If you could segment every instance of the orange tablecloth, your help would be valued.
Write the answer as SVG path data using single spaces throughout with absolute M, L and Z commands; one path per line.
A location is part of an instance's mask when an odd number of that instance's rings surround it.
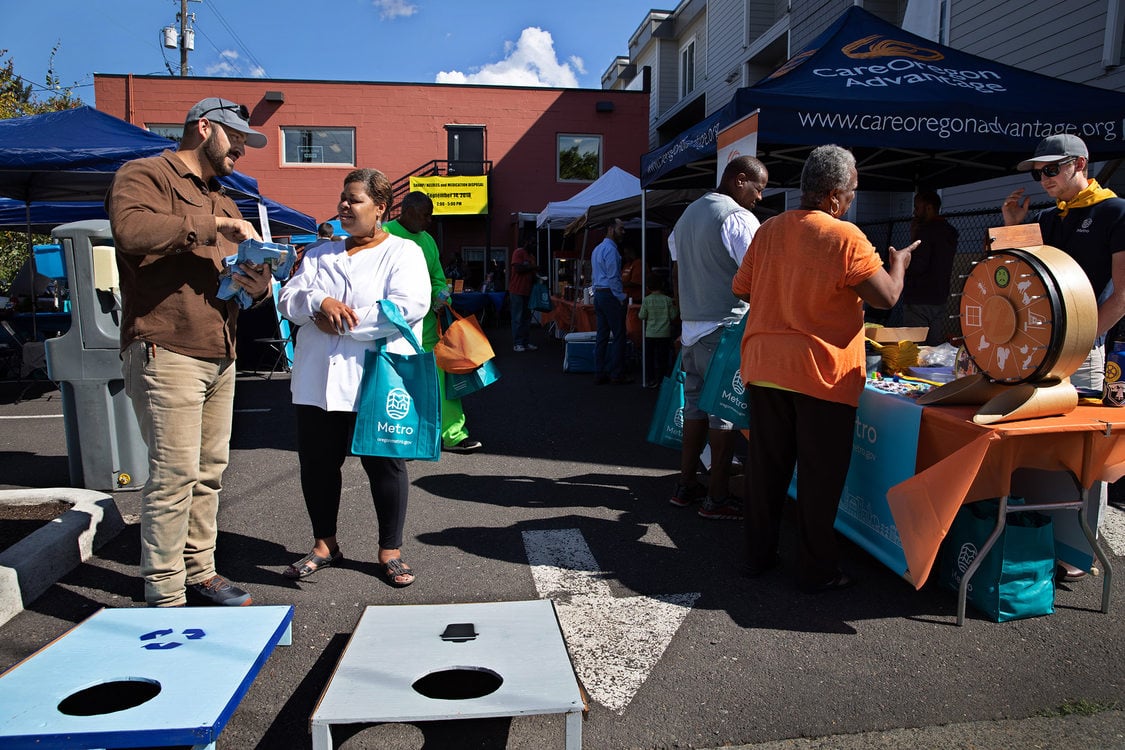
M 539 314 L 541 323 L 554 322 L 563 333 L 595 331 L 597 327 L 594 306 L 574 301 L 568 301 L 552 295 L 553 311 Z M 634 304 L 629 306 L 626 322 L 626 335 L 639 350 L 643 336 L 641 322 L 638 316 L 640 305 Z
M 962 504 L 1009 494 L 1013 470 L 1022 468 L 1069 471 L 1087 490 L 1097 481 L 1112 482 L 1125 474 L 1125 409 L 1082 405 L 1067 415 L 982 426 L 970 421 L 977 407 L 927 406 L 922 413 L 915 476 L 891 488 L 886 494 L 908 564 L 909 576 L 917 589 L 925 583 L 937 556 L 939 547 Z

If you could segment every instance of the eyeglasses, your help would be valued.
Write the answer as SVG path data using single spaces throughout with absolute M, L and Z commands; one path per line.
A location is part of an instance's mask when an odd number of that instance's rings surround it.
M 230 104 L 210 108 L 200 113 L 199 117 L 202 118 L 212 111 L 223 110 L 228 110 L 236 112 L 240 118 L 249 123 L 250 115 L 247 105 L 241 104 Z
M 1033 181 L 1039 182 L 1043 176 L 1051 177 L 1055 177 L 1059 175 L 1062 166 L 1074 162 L 1077 157 L 1070 157 L 1053 164 L 1049 164 L 1041 169 L 1031 169 L 1030 174 Z

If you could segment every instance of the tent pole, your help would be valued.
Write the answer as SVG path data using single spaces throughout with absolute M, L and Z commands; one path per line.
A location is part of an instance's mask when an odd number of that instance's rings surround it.
M 647 292 L 647 241 L 646 190 L 642 188 L 640 205 L 641 213 L 641 233 L 642 285 L 642 295 L 641 304 Z M 641 384 L 643 388 L 649 381 L 649 375 L 647 371 L 647 342 L 644 334 L 647 328 L 647 322 L 642 320 L 641 325 L 642 336 L 641 355 L 641 371 L 642 375 Z
M 33 342 L 38 340 L 37 329 L 37 299 L 35 289 L 36 268 L 34 255 L 32 235 L 30 199 L 26 199 L 25 204 L 26 232 L 27 242 L 29 298 L 31 303 L 30 309 L 31 315 L 31 338 Z M 21 361 L 21 374 L 23 364 Z

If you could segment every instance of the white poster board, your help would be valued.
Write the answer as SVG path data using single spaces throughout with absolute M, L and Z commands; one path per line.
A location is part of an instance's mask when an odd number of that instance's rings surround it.
M 718 186 L 727 164 L 732 160 L 742 155 L 756 156 L 757 150 L 758 116 L 760 110 L 754 110 L 717 133 L 717 149 L 716 186 Z

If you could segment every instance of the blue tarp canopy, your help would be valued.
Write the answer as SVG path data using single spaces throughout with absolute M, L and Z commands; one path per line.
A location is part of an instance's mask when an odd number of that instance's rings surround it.
M 738 90 L 727 105 L 660 148 L 641 157 L 641 185 L 648 188 L 714 184 L 717 131 L 758 109 L 758 154 L 769 167 L 771 185 L 796 188 L 805 156 L 811 146 L 833 143 L 853 149 L 859 164 L 861 189 L 896 190 L 957 185 L 1010 174 L 1018 162 L 1031 154 L 1041 137 L 1066 131 L 1083 137 L 1095 161 L 1125 157 L 1125 93 L 1065 81 L 991 61 L 918 37 L 854 5 L 814 41 L 759 84 Z
M 0 120 L 0 196 L 9 200 L 0 200 L 0 226 L 27 227 L 30 207 L 30 226 L 42 230 L 71 221 L 106 217 L 101 205 L 116 170 L 129 160 L 156 155 L 175 145 L 173 141 L 86 106 L 71 110 Z M 260 195 L 257 180 L 236 172 L 220 180 L 235 199 L 243 216 L 258 224 L 257 201 L 265 203 L 270 221 L 284 226 L 287 231 L 315 231 L 315 220 L 302 213 Z
M 26 201 L 90 201 L 102 199 L 115 171 L 127 161 L 144 156 L 157 155 L 172 143 L 168 139 L 91 108 L 84 106 L 73 109 L 30 116 L 0 120 L 0 196 Z

